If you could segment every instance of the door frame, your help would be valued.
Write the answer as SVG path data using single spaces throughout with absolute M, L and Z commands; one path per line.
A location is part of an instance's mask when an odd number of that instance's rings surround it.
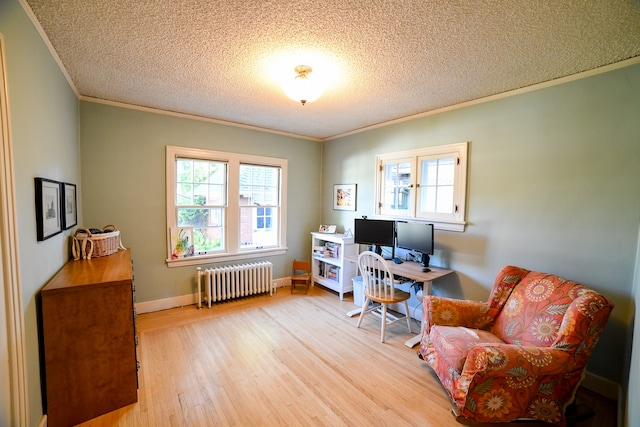
M 3 35 L 0 33 L 0 251 L 2 263 L 0 267 L 0 271 L 4 293 L 4 305 L 0 310 L 6 319 L 6 333 L 8 349 L 11 425 L 18 426 L 29 426 L 26 351 L 24 320 L 24 311 L 22 301 L 20 276 L 19 272 L 18 239 L 12 140 L 10 129 L 10 118 L 8 104 L 8 87 L 6 75 L 5 44 Z

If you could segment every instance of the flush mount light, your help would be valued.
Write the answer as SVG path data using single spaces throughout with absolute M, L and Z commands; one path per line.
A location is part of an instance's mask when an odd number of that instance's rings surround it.
M 300 103 L 304 106 L 307 102 L 311 102 L 317 99 L 323 92 L 324 88 L 317 79 L 310 76 L 312 69 L 310 66 L 304 65 L 299 65 L 294 68 L 296 74 L 294 78 L 286 80 L 283 85 L 285 93 L 292 99 Z

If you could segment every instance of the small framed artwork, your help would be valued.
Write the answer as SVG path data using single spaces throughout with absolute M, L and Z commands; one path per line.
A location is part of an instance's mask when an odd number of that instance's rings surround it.
M 327 233 L 332 234 L 336 232 L 336 225 L 323 225 L 321 224 L 319 228 L 319 232 L 322 233 Z
M 63 198 L 61 204 L 63 208 L 64 212 L 62 216 L 63 222 L 63 227 L 65 230 L 77 225 L 77 209 L 76 184 L 64 183 L 61 185 L 62 189 L 61 193 Z
M 61 232 L 63 226 L 61 214 L 61 183 L 57 181 L 41 178 L 35 178 L 35 202 L 36 206 L 37 238 L 38 241 L 43 241 Z
M 193 227 L 180 227 L 176 228 L 172 227 L 170 230 L 171 258 L 172 260 L 194 256 L 194 248 Z
M 334 210 L 345 210 L 356 211 L 356 203 L 357 189 L 356 184 L 335 184 L 334 187 L 333 197 L 334 199 Z

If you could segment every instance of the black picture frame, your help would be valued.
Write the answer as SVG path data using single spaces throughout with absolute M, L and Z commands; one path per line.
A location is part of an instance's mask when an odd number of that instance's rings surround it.
M 61 184 L 60 182 L 44 178 L 35 178 L 35 199 L 36 215 L 37 237 L 37 241 L 43 241 L 62 232 L 63 226 L 61 211 Z
M 63 228 L 65 230 L 69 229 L 77 225 L 77 204 L 76 185 L 71 183 L 61 183 L 61 194 L 62 200 L 61 200 Z

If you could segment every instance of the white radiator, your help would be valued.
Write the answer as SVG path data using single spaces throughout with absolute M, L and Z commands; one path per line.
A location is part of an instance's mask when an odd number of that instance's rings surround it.
M 197 268 L 198 298 L 198 308 L 201 308 L 202 299 L 200 290 L 204 287 L 206 303 L 210 309 L 213 302 L 237 298 L 256 294 L 269 292 L 270 296 L 273 293 L 272 266 L 271 262 L 264 261 L 260 262 L 218 267 L 207 269 Z

